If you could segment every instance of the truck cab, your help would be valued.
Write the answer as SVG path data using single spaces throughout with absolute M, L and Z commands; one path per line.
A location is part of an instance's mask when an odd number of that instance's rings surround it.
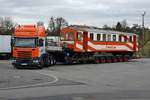
M 28 66 L 26 65 L 34 66 L 38 66 L 40 67 L 44 65 L 44 59 L 45 61 L 44 57 L 46 54 L 46 39 L 45 28 L 43 27 L 37 27 L 34 25 L 27 25 L 21 26 L 19 25 L 15 30 L 14 35 L 13 52 L 13 60 L 12 65 L 13 63 L 14 67 L 23 66 Z

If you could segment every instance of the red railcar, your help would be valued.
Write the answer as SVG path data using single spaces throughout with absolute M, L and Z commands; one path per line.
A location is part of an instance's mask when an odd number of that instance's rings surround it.
M 130 33 L 121 32 L 111 31 L 103 30 L 92 27 L 84 26 L 80 26 L 74 25 L 76 26 L 71 26 L 67 28 L 61 30 L 60 35 L 61 46 L 63 46 L 71 49 L 75 52 L 111 52 L 115 54 L 120 53 L 129 53 L 131 54 L 137 51 L 138 51 L 138 43 L 137 41 L 138 37 L 136 34 Z

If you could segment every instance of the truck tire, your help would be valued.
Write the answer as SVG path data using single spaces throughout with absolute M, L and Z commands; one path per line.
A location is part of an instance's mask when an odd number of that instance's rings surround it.
M 56 64 L 56 60 L 51 54 L 49 57 L 49 65 L 51 66 Z
M 38 68 L 41 69 L 45 66 L 44 65 L 43 57 L 40 58 L 40 64 L 39 62 Z
M 12 66 L 16 69 L 20 69 L 22 68 L 16 65 L 14 65 Z

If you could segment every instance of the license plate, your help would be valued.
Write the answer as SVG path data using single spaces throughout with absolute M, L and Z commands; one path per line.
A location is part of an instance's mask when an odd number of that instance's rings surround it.
M 27 65 L 27 63 L 23 63 L 20 65 Z

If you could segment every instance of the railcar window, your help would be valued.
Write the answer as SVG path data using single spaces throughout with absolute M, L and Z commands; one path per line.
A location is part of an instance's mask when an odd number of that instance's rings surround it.
M 63 31 L 62 33 L 61 31 L 61 40 L 64 40 L 64 36 L 65 36 Z
M 130 42 L 134 41 L 132 40 L 132 36 L 130 36 Z
M 108 41 L 111 41 L 111 35 L 108 35 Z
M 124 36 L 124 42 L 127 42 L 127 36 Z
M 82 33 L 81 32 L 77 32 L 77 40 L 82 40 Z
M 74 40 L 74 32 L 70 32 L 69 35 L 69 40 Z
M 116 35 L 113 35 L 113 41 L 116 42 Z
M 97 34 L 97 41 L 100 41 L 101 35 L 102 34 Z
M 93 33 L 90 33 L 90 40 L 92 40 L 93 42 L 94 37 Z
M 66 32 L 66 39 L 64 40 L 68 40 L 68 32 Z
M 122 42 L 122 37 L 123 36 L 119 35 L 119 42 Z
M 106 41 L 106 34 L 103 34 L 103 41 Z

